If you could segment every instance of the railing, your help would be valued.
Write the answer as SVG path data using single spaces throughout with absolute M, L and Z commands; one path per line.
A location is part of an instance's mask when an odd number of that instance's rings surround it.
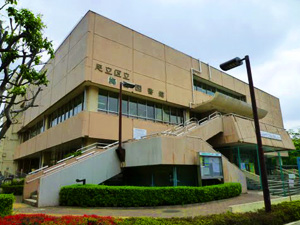
M 218 112 L 214 112 L 208 116 L 201 119 L 202 120 L 198 120 L 195 118 L 191 118 L 183 123 L 180 124 L 167 130 L 160 132 L 153 133 L 142 137 L 142 139 L 145 139 L 150 138 L 156 136 L 166 135 L 173 136 L 180 136 L 188 132 L 193 129 L 206 123 L 211 120 L 216 118 L 222 116 L 222 114 Z
M 191 118 L 183 123 L 162 132 L 158 132 L 153 134 L 147 135 L 142 137 L 142 139 L 160 135 L 164 135 L 179 136 L 195 128 L 204 124 L 213 119 L 221 116 L 220 112 L 215 112 L 204 118 L 200 120 L 198 120 L 195 118 Z M 84 158 L 95 153 L 96 152 L 89 152 L 95 149 L 101 149 L 105 150 L 110 148 L 118 144 L 118 141 L 110 144 L 106 143 L 94 143 L 76 150 L 76 152 L 82 151 L 80 152 L 84 155 L 77 156 L 76 161 L 77 161 L 82 158 Z M 75 157 L 74 155 L 73 155 L 58 161 L 57 161 L 56 165 L 51 167 L 47 166 L 45 166 L 34 171 L 28 174 L 31 175 L 41 172 L 42 171 L 44 172 L 39 176 L 27 182 L 28 183 L 34 180 L 38 179 L 44 174 L 48 172 L 53 171 L 59 168 L 63 167 L 67 165 L 65 162 Z M 132 141 L 136 141 L 136 139 L 130 139 L 125 141 L 122 143 L 127 143 Z
M 77 156 L 76 161 L 78 161 L 78 159 L 84 158 L 84 157 L 92 154 L 88 153 L 86 152 L 88 152 L 95 149 L 101 149 L 105 150 L 114 146 L 118 144 L 118 142 L 115 142 L 111 143 L 94 143 L 92 144 L 76 150 L 75 152 L 77 152 L 82 151 L 80 152 L 84 155 Z M 31 175 L 41 172 L 39 171 L 43 171 L 43 173 L 46 173 L 55 170 L 64 166 L 65 165 L 67 165 L 64 162 L 75 157 L 74 155 L 70 156 L 61 160 L 57 161 L 56 166 L 48 168 L 50 167 L 48 165 L 31 172 L 27 175 Z M 32 181 L 34 180 L 30 180 L 30 182 Z M 39 175 L 38 179 L 40 177 Z M 33 179 L 36 180 L 36 178 Z M 28 181 L 27 183 L 29 183 Z M 84 154 L 85 153 L 87 154 Z M 61 164 L 62 163 L 64 164 Z M 46 170 L 47 169 L 49 170 Z
M 298 180 L 293 183 L 289 181 L 280 181 L 268 180 L 270 193 L 274 195 L 286 196 L 290 196 L 290 199 L 292 195 L 300 194 L 300 187 L 299 180 Z

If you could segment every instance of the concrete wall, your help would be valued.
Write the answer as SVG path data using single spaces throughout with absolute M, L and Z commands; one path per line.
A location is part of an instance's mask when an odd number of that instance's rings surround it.
M 18 125 L 17 123 L 16 125 L 10 127 L 5 135 L 5 138 L 1 139 L 0 161 L 0 170 L 4 176 L 5 172 L 7 172 L 14 175 L 17 169 L 17 164 L 13 162 L 15 153 L 14 150 L 16 149 L 20 142 L 19 143 L 18 135 L 16 129 Z
M 70 185 L 76 183 L 75 179 L 86 179 L 86 182 L 90 184 L 98 184 L 120 173 L 121 172 L 120 165 L 119 161 L 115 152 L 115 147 L 99 154 L 83 159 L 75 164 L 68 166 L 62 170 L 59 170 L 48 175 L 44 176 L 40 179 L 40 183 L 38 193 L 38 207 L 52 206 L 59 205 L 59 191 L 62 186 Z
M 216 153 L 216 151 L 207 143 L 200 138 L 188 136 L 177 137 L 161 136 L 148 139 L 142 140 L 125 145 L 126 153 L 126 167 L 142 166 L 153 165 L 199 165 L 199 152 Z M 223 166 L 224 182 L 237 182 L 241 183 L 243 193 L 247 192 L 246 178 L 241 170 L 229 161 L 226 157 L 222 156 Z
M 225 144 L 240 143 L 246 143 L 257 144 L 256 139 L 254 121 L 246 119 L 235 116 L 228 116 L 223 118 L 223 124 L 224 130 L 223 135 L 218 137 L 214 139 L 215 146 L 221 146 Z M 286 149 L 295 149 L 294 145 L 289 135 L 285 130 L 280 127 L 273 126 L 262 122 L 260 122 L 260 127 L 261 131 L 265 131 L 271 133 L 280 135 L 282 140 L 276 140 L 262 137 L 262 145 L 267 146 L 276 147 Z

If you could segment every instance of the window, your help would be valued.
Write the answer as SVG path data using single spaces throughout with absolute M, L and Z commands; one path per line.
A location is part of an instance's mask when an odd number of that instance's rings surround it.
M 109 112 L 118 113 L 118 94 L 116 93 L 109 93 L 108 100 L 108 104 Z
M 170 110 L 168 106 L 163 106 L 163 122 L 170 122 Z
M 177 122 L 177 109 L 173 108 L 171 108 L 170 121 L 171 123 L 176 124 Z
M 154 104 L 152 103 L 147 103 L 147 118 L 151 120 L 154 120 L 155 118 L 155 113 L 154 115 L 155 112 L 154 111 L 155 107 L 154 109 Z
M 98 109 L 101 110 L 108 110 L 108 92 L 104 90 L 100 90 L 99 92 L 98 99 Z
M 124 115 L 128 115 L 128 96 L 122 96 L 122 114 Z
M 229 91 L 223 90 L 225 88 L 221 88 L 221 89 L 208 84 L 204 83 L 200 81 L 194 80 L 194 90 L 207 94 L 211 96 L 214 96 L 215 93 L 218 92 L 236 99 L 238 99 L 245 102 L 246 101 L 246 97 L 243 95 L 238 94 L 234 94 Z
M 130 98 L 129 107 L 129 115 L 133 116 L 137 116 L 137 100 L 133 98 Z
M 157 104 L 155 108 L 155 119 L 159 121 L 162 121 L 162 117 L 163 119 L 162 114 L 162 106 L 159 104 Z
M 176 124 L 183 122 L 183 110 L 177 108 L 164 105 L 145 100 L 135 98 L 130 96 L 122 95 L 122 114 L 131 117 L 147 119 L 149 120 L 162 122 Z M 98 103 L 98 110 L 113 113 L 118 113 L 118 105 L 119 103 L 118 98 L 118 94 L 114 92 L 110 92 L 102 90 L 99 90 Z
M 146 118 L 146 101 L 142 100 L 139 100 L 138 103 L 138 116 L 142 118 Z

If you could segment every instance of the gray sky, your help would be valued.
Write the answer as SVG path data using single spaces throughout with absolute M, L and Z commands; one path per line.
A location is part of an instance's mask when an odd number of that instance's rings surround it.
M 19 6 L 32 9 L 35 13 L 41 13 L 47 26 L 45 33 L 53 42 L 56 49 L 59 45 L 88 10 L 94 11 L 113 20 L 131 28 L 211 65 L 218 68 L 220 63 L 237 56 L 242 57 L 248 54 L 251 61 L 253 77 L 255 86 L 275 96 L 280 98 L 281 108 L 286 129 L 300 127 L 300 18 L 300 0 L 294 0 L 197 0 L 84 0 L 20 0 Z M 242 80 L 247 81 L 245 67 L 243 66 L 232 70 L 228 73 Z

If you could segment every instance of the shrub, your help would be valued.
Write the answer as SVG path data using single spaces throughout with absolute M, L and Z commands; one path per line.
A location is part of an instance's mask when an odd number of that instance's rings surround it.
M 15 197 L 11 194 L 0 194 L 0 217 L 7 216 L 5 215 L 10 215 L 12 213 L 14 198 Z
M 47 225 L 52 225 L 56 224 L 65 225 L 75 225 L 79 224 L 84 225 L 91 225 L 95 224 L 110 225 L 116 224 L 121 220 L 116 218 L 108 217 L 104 217 L 92 215 L 76 216 L 67 216 L 57 217 L 49 215 L 41 214 L 33 214 L 29 215 L 25 214 L 16 214 L 18 215 L 9 216 L 3 217 L 5 218 L 0 218 L 0 224 L 3 225 L 19 224 L 26 225 L 40 224 Z
M 23 194 L 24 183 L 24 179 L 15 179 L 10 183 L 6 183 L 1 185 L 1 187 L 3 191 L 4 194 L 8 194 L 21 195 Z
M 21 195 L 23 194 L 23 191 L 24 185 L 14 185 L 8 184 L 4 184 L 0 187 L 2 188 L 4 194 L 8 194 Z
M 106 206 L 131 207 L 144 206 L 173 205 L 181 205 L 185 204 L 206 202 L 234 197 L 240 195 L 242 189 L 240 183 L 228 183 L 224 184 L 201 187 L 146 187 L 120 186 L 88 185 L 73 185 L 62 187 L 60 191 L 60 205 L 73 206 L 95 207 Z

